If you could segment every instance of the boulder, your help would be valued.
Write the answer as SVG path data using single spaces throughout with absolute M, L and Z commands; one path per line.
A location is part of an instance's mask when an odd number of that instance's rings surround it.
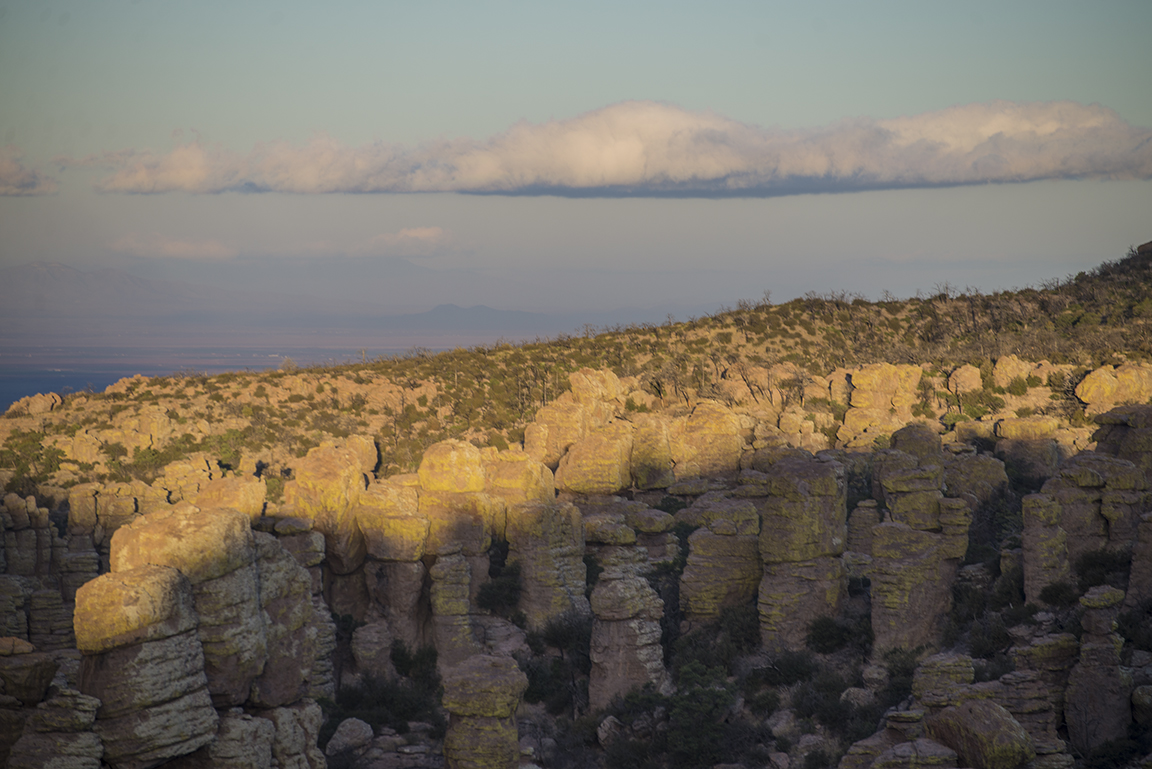
M 204 509 L 213 508 L 232 508 L 254 519 L 262 515 L 265 506 L 266 488 L 264 480 L 256 477 L 231 476 L 210 481 L 191 501 L 196 506 Z
M 1118 367 L 1104 366 L 1088 374 L 1075 389 L 1076 396 L 1087 405 L 1085 410 L 1088 415 L 1103 413 L 1120 404 L 1145 404 L 1152 395 L 1152 366 L 1142 363 L 1126 363 Z
M 957 395 L 984 389 L 980 370 L 974 366 L 967 364 L 958 368 L 949 375 L 948 382 L 948 389 Z
M 558 490 L 581 494 L 611 494 L 631 486 L 632 476 L 630 461 L 633 445 L 633 426 L 627 421 L 613 421 L 602 427 L 592 431 L 586 436 L 573 444 L 560 460 L 555 476 L 555 483 Z
M 1036 367 L 1031 363 L 1020 359 L 1015 355 L 1009 355 L 998 358 L 993 369 L 993 380 L 995 385 L 1002 388 L 1007 388 L 1015 378 L 1026 379 L 1032 375 Z
M 958 706 L 951 706 L 926 718 L 926 730 L 929 737 L 956 752 L 960 764 L 978 769 L 1014 769 L 1033 759 L 1036 753 L 1030 736 L 1006 709 L 989 700 L 969 700 Z
M 700 401 L 686 418 L 673 423 L 669 438 L 675 477 L 679 480 L 690 478 L 723 476 L 733 474 L 738 471 L 742 452 L 745 444 L 740 421 L 734 413 L 724 405 L 710 401 Z
M 57 690 L 50 699 L 40 703 L 27 719 L 21 736 L 12 747 L 10 755 L 4 765 L 10 769 L 41 769 L 45 767 L 58 767 L 70 769 L 100 769 L 104 748 L 99 736 L 92 730 L 100 700 L 69 689 Z
M 340 723 L 325 748 L 325 755 L 330 758 L 340 758 L 346 760 L 354 760 L 366 751 L 371 744 L 374 734 L 372 727 L 367 723 L 357 718 L 347 718 Z

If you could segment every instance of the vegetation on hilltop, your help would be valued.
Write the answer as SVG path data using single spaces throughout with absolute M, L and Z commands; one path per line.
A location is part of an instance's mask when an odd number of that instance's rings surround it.
M 423 349 L 373 361 L 303 369 L 134 379 L 103 392 L 72 395 L 63 407 L 33 418 L 10 409 L 7 428 L 0 424 L 0 465 L 16 472 L 7 487 L 20 491 L 53 478 L 58 482 L 152 480 L 166 463 L 200 450 L 233 467 L 245 456 L 261 455 L 271 478 L 323 440 L 358 433 L 374 434 L 381 449 L 380 476 L 414 470 L 427 446 L 450 437 L 502 448 L 523 441 L 525 424 L 569 387 L 568 374 L 586 366 L 634 377 L 662 408 L 688 407 L 698 398 L 723 397 L 723 383 L 746 378 L 751 368 L 793 363 L 797 375 L 779 385 L 785 393 L 802 394 L 806 374 L 823 376 L 840 367 L 879 362 L 927 364 L 943 374 L 966 362 L 990 370 L 990 361 L 1008 354 L 1082 367 L 1152 358 L 1152 257 L 1131 250 L 1125 258 L 1039 287 L 986 294 L 939 284 L 931 295 L 874 301 L 846 292 L 807 295 L 782 304 L 742 301 L 715 314 L 682 322 L 617 327 L 519 344 L 501 342 L 435 354 Z M 128 446 L 113 437 L 144 411 L 163 416 L 167 435 L 158 445 Z M 63 463 L 67 475 L 58 478 L 60 446 L 84 431 L 100 433 L 99 447 L 89 461 Z M 956 403 L 952 420 L 983 413 L 996 406 L 991 389 L 978 402 Z M 1065 408 L 1081 372 L 1049 385 L 1061 394 L 1052 408 Z M 826 403 L 825 409 L 841 420 L 844 404 Z M 630 402 L 629 409 L 646 410 L 647 404 Z

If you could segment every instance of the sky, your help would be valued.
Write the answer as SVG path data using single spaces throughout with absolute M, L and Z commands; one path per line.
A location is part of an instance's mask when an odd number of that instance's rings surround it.
M 147 278 L 186 281 L 217 289 L 268 291 L 340 307 L 372 307 L 385 314 L 420 312 L 444 303 L 547 313 L 601 312 L 627 307 L 686 315 L 763 297 L 782 302 L 810 291 L 909 296 L 944 284 L 990 291 L 1031 285 L 1088 269 L 1152 238 L 1152 2 L 1078 2 L 658 2 L 202 2 L 0 0 L 0 268 L 47 261 L 86 270 L 114 268 Z

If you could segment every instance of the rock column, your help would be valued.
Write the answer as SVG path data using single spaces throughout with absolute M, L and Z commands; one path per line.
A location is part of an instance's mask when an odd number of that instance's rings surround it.
M 1131 718 L 1130 686 L 1121 673 L 1119 652 L 1122 642 L 1115 633 L 1115 620 L 1124 596 L 1122 591 L 1108 586 L 1094 587 L 1081 598 L 1083 634 L 1080 645 L 1080 660 L 1070 673 L 1065 702 L 1065 716 L 1070 741 L 1075 749 L 1084 754 L 1106 742 L 1125 738 Z
M 102 575 L 78 590 L 75 623 L 78 646 L 83 655 L 79 685 L 80 691 L 101 701 L 94 728 L 104 744 L 104 761 L 120 769 L 146 769 L 195 750 L 213 741 L 218 721 L 209 693 L 190 582 L 175 568 L 149 565 L 122 572 Z
M 846 536 L 846 491 L 843 466 L 835 462 L 796 457 L 782 459 L 768 468 L 759 539 L 759 551 L 764 567 L 758 598 L 762 642 L 767 646 L 801 647 L 803 643 L 809 623 L 820 616 L 836 616 L 846 588 L 845 572 L 840 556 L 844 551 Z
M 450 714 L 450 721 L 444 743 L 446 765 L 450 769 L 514 769 L 519 763 L 519 738 L 514 714 L 529 681 L 512 658 L 476 655 L 446 671 L 443 680 L 444 689 L 443 704 Z

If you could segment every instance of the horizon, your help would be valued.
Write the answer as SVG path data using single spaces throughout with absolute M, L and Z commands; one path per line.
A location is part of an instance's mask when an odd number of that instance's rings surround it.
M 450 305 L 556 318 L 538 336 L 701 315 L 770 293 L 776 303 L 815 292 L 910 297 L 942 284 L 989 293 L 1026 287 L 1093 268 L 1152 238 L 1152 97 L 1139 73 L 1152 71 L 1152 54 L 1140 36 L 1152 23 L 1152 5 L 1117 2 L 1097 6 L 977 3 L 958 10 L 900 3 L 875 8 L 728 3 L 702 11 L 685 4 L 586 5 L 578 9 L 509 2 L 392 8 L 359 2 L 321 9 L 299 4 L 143 6 L 127 1 L 93 5 L 76 2 L 0 6 L 0 101 L 16 107 L 0 114 L 0 272 L 26 264 L 59 264 L 82 272 L 92 295 L 63 286 L 44 288 L 39 304 L 12 297 L 1 343 L 54 344 L 72 337 L 83 347 L 193 345 L 205 337 L 222 350 L 315 342 L 343 347 L 433 345 L 379 334 L 365 318 L 408 316 Z M 163 319 L 177 305 L 187 318 L 216 318 L 200 332 L 175 333 Z M 447 331 L 441 348 L 474 343 L 490 331 L 465 328 Z M 149 280 L 174 284 L 172 295 L 147 297 Z M 119 286 L 98 287 L 95 273 L 121 281 Z M 76 314 L 72 327 L 55 316 Z

